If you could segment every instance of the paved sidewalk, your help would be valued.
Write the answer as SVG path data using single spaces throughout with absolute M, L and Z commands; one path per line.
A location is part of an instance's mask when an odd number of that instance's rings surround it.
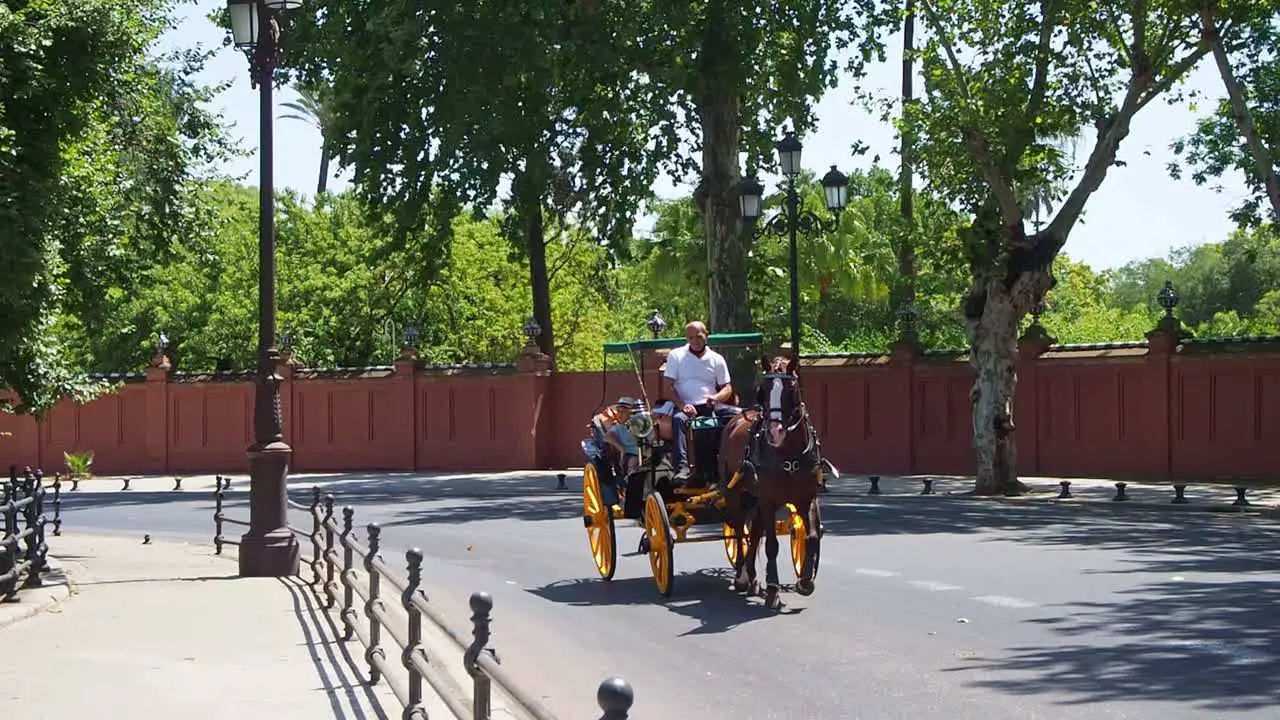
M 209 547 L 69 534 L 50 540 L 71 584 L 71 598 L 34 617 L 0 628 L 0 716 L 17 720 L 66 720 L 79 717 L 204 720 L 239 718 L 397 718 L 401 710 L 385 683 L 370 688 L 363 685 L 359 643 L 338 644 L 336 627 L 298 580 L 238 579 L 235 561 L 214 556 Z M 436 701 L 428 708 L 432 717 L 447 717 L 447 710 Z
M 881 497 L 920 496 L 927 479 L 932 483 L 933 495 L 922 497 L 960 499 L 989 502 L 1047 502 L 1086 506 L 1162 508 L 1178 511 L 1213 511 L 1246 512 L 1280 518 L 1280 486 L 1263 486 L 1246 482 L 1248 506 L 1235 506 L 1236 494 L 1233 482 L 1188 483 L 1185 492 L 1187 504 L 1173 504 L 1173 483 L 1126 482 L 1126 501 L 1115 502 L 1116 488 L 1114 480 L 1092 478 L 1069 478 L 1072 499 L 1059 499 L 1061 478 L 1023 477 L 1022 481 L 1033 489 L 1030 494 L 1015 498 L 970 496 L 973 479 L 960 476 L 917 475 L 905 476 L 883 475 L 879 483 Z M 499 473 L 425 473 L 387 472 L 301 473 L 290 476 L 290 489 L 296 500 L 316 485 L 338 497 L 356 497 L 365 492 L 430 496 L 434 499 L 494 497 L 526 497 L 581 494 L 581 467 L 561 470 L 536 470 Z M 183 476 L 180 491 L 174 491 L 174 477 L 161 476 L 133 476 L 101 477 L 82 482 L 77 493 L 151 493 L 212 492 L 217 482 L 214 475 Z M 846 475 L 832 482 L 829 490 L 837 496 L 867 496 L 871 485 L 868 475 Z M 248 479 L 243 475 L 229 475 L 232 493 L 247 491 Z M 558 487 L 558 474 L 565 476 L 565 488 Z M 129 478 L 129 491 L 122 490 L 125 478 Z
M 1116 481 L 1090 478 L 1074 478 L 1069 480 L 1070 499 L 1059 498 L 1062 490 L 1059 478 L 1023 477 L 1022 482 L 1033 489 L 1029 494 L 1013 498 L 972 496 L 973 480 L 965 477 L 920 475 L 915 476 L 881 476 L 878 484 L 882 497 L 963 498 L 977 501 L 1017 503 L 1044 502 L 1072 505 L 1104 506 L 1121 510 L 1128 507 L 1165 508 L 1176 511 L 1248 512 L 1272 515 L 1280 514 L 1280 487 L 1240 483 L 1248 488 L 1246 495 L 1249 506 L 1235 506 L 1237 496 L 1234 483 L 1187 483 L 1185 490 L 1186 504 L 1173 503 L 1175 491 L 1172 483 L 1125 482 L 1125 500 L 1116 501 L 1117 490 Z M 834 495 L 876 497 L 869 494 L 871 483 L 868 476 L 850 476 L 832 482 L 830 489 Z M 922 495 L 929 480 L 934 495 Z

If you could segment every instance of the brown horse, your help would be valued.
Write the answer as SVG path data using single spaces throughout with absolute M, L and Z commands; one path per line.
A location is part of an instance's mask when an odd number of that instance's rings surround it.
M 774 610 L 782 607 L 779 597 L 781 584 L 777 567 L 779 544 L 775 529 L 777 511 L 790 503 L 806 521 L 806 553 L 796 591 L 803 596 L 813 593 L 819 530 L 815 500 L 821 489 L 823 473 L 817 438 L 801 398 L 794 360 L 776 356 L 771 364 L 761 363 L 764 374 L 757 388 L 755 410 L 744 413 L 726 426 L 722 440 L 720 470 L 725 489 L 726 511 L 737 538 L 744 537 L 743 529 L 749 518 L 750 524 L 745 546 L 740 543 L 734 588 L 754 595 L 760 591 L 756 573 L 756 559 L 761 538 L 766 542 L 766 605 Z

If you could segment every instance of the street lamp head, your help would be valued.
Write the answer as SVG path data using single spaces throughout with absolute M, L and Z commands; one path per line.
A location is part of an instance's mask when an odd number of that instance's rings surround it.
M 304 0 L 262 0 L 267 9 L 275 11 L 284 11 L 295 10 L 299 8 L 304 4 Z
M 230 18 L 233 43 L 236 48 L 242 50 L 252 50 L 258 42 L 260 17 L 258 0 L 227 0 L 227 6 Z
M 542 333 L 542 328 L 535 318 L 530 317 L 523 326 L 523 332 L 530 344 L 534 344 L 536 340 Z
M 651 314 L 646 324 L 655 339 L 659 337 L 668 325 L 657 309 L 654 309 Z
M 740 212 L 743 219 L 750 221 L 757 219 L 761 213 L 765 186 L 753 175 L 742 181 L 739 188 Z
M 404 342 L 404 346 L 408 348 L 416 348 L 419 335 L 417 328 L 413 325 L 408 325 L 403 329 Z
M 789 179 L 793 179 L 798 176 L 801 170 L 801 162 L 802 144 L 796 135 L 794 131 L 787 131 L 782 139 L 776 142 L 775 146 L 778 156 L 782 174 Z
M 836 168 L 833 164 L 821 180 L 824 191 L 827 208 L 833 212 L 840 212 L 847 206 L 848 177 Z

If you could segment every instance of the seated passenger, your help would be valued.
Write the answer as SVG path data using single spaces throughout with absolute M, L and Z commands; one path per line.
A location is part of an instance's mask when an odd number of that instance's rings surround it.
M 607 445 L 617 450 L 621 459 L 621 468 L 624 473 L 629 473 L 637 469 L 639 451 L 637 441 L 628 428 L 627 423 L 633 413 L 640 409 L 639 403 L 631 397 L 621 397 L 618 402 L 607 407 L 593 417 L 590 424 L 593 438 L 602 449 Z
M 672 350 L 667 358 L 664 376 L 667 395 L 672 400 L 654 409 L 655 413 L 666 414 L 671 417 L 674 450 L 675 480 L 682 481 L 689 479 L 692 473 L 689 465 L 686 429 L 691 418 L 701 415 L 733 413 L 738 409 L 727 405 L 734 397 L 728 365 L 724 357 L 707 346 L 708 331 L 706 325 L 700 321 L 692 321 L 685 326 L 686 345 Z

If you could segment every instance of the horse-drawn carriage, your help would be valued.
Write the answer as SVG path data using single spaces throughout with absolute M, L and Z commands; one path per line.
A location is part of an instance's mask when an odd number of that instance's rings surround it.
M 740 578 L 748 551 L 747 522 L 740 522 L 745 532 L 738 534 L 733 521 L 731 501 L 739 502 L 733 491 L 743 472 L 744 448 L 737 448 L 738 457 L 720 457 L 726 428 L 742 410 L 737 405 L 703 409 L 687 423 L 689 458 L 693 470 L 688 480 L 679 480 L 672 459 L 672 426 L 669 415 L 657 413 L 649 405 L 643 365 L 644 355 L 683 345 L 683 337 L 605 343 L 604 355 L 631 353 L 641 400 L 625 400 L 632 408 L 621 423 L 635 440 L 639 460 L 630 472 L 622 466 L 620 453 L 596 437 L 583 440 L 582 447 L 588 458 L 583 475 L 584 521 L 597 571 L 606 582 L 614 577 L 617 561 L 616 520 L 635 520 L 644 530 L 637 552 L 648 555 L 652 574 L 662 596 L 670 597 L 674 584 L 674 545 L 696 542 L 723 542 L 728 560 Z M 793 504 L 785 504 L 773 516 L 774 534 L 788 537 L 798 592 L 810 594 L 819 559 L 819 546 L 822 530 L 816 496 L 803 513 Z M 763 342 L 760 333 L 710 335 L 707 343 L 714 348 L 755 347 Z M 769 604 L 776 604 L 777 580 L 770 580 Z M 810 444 L 816 443 L 816 434 L 804 419 Z M 835 469 L 819 458 L 818 473 Z M 618 405 L 605 399 L 597 409 Z M 753 553 L 750 574 L 752 586 L 755 575 Z

